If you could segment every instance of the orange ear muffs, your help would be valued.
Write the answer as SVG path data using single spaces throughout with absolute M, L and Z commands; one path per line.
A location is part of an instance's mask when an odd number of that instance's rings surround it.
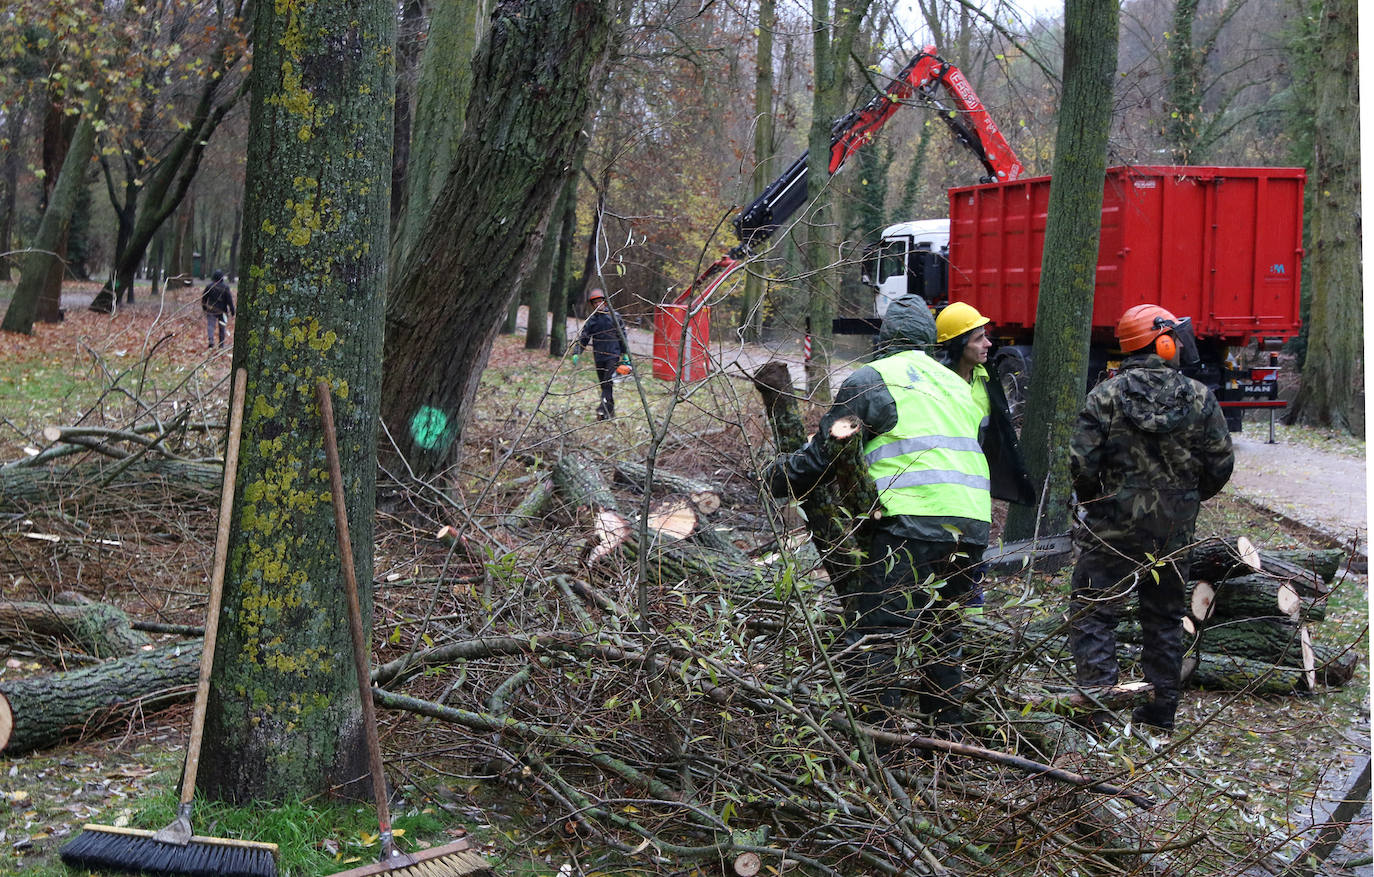
M 1159 336 L 1155 342 L 1155 352 L 1164 360 L 1172 360 L 1177 352 L 1177 345 L 1173 336 L 1167 332 Z

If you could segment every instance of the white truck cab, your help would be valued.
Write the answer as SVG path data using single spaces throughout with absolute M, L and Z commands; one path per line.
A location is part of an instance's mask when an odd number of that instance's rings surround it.
M 882 319 L 891 300 L 911 292 L 919 293 L 932 305 L 941 304 L 947 297 L 947 265 L 950 233 L 948 218 L 906 221 L 884 228 L 880 241 L 866 251 L 863 266 L 863 282 L 875 288 L 875 315 Z

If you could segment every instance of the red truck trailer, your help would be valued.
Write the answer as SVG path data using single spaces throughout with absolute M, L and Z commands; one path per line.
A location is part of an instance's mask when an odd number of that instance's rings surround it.
M 1259 367 L 1251 365 L 1255 351 L 1271 351 L 1298 332 L 1304 175 L 1301 168 L 1131 166 L 1107 169 L 1092 324 L 1093 374 L 1113 367 L 1115 322 L 1126 308 L 1146 301 L 1192 318 L 1202 361 L 1197 377 L 1216 389 L 1236 428 L 1241 407 L 1278 407 L 1276 357 L 1262 357 Z M 968 302 L 992 318 L 1001 346 L 998 363 L 1012 387 L 1029 374 L 1051 178 L 1037 177 L 951 189 L 950 202 L 948 300 Z

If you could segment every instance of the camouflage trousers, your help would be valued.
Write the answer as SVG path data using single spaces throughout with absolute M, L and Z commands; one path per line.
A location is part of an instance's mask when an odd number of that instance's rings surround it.
M 1130 599 L 1137 599 L 1143 640 L 1141 663 L 1143 676 L 1154 688 L 1154 703 L 1137 711 L 1136 719 L 1162 727 L 1172 727 L 1179 698 L 1185 582 L 1188 570 L 1186 561 L 1155 564 L 1146 559 L 1127 556 L 1104 545 L 1082 551 L 1072 575 L 1070 646 L 1075 662 L 1077 684 L 1082 687 L 1111 686 L 1119 682 L 1119 668 L 1116 650 L 1116 628 L 1122 610 Z
M 935 723 L 961 722 L 957 690 L 962 682 L 962 633 L 960 626 L 966 600 L 981 579 L 980 561 L 985 547 L 960 543 L 904 539 L 879 530 L 872 540 L 860 590 L 845 597 L 850 626 L 845 640 L 853 646 L 869 635 L 874 640 L 849 651 L 843 665 L 856 679 L 852 691 L 873 696 L 886 709 L 896 709 L 905 697 L 916 693 L 921 711 L 932 714 Z

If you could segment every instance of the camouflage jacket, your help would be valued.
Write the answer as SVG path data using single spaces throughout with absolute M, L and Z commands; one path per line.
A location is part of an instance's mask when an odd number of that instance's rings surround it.
M 1150 353 L 1127 357 L 1117 375 L 1092 389 L 1077 419 L 1070 445 L 1071 476 L 1079 507 L 1074 539 L 1083 548 L 1105 543 L 1129 553 L 1178 549 L 1190 541 L 1200 502 L 1214 496 L 1228 481 L 1234 465 L 1233 445 L 1220 407 L 1211 391 Z

